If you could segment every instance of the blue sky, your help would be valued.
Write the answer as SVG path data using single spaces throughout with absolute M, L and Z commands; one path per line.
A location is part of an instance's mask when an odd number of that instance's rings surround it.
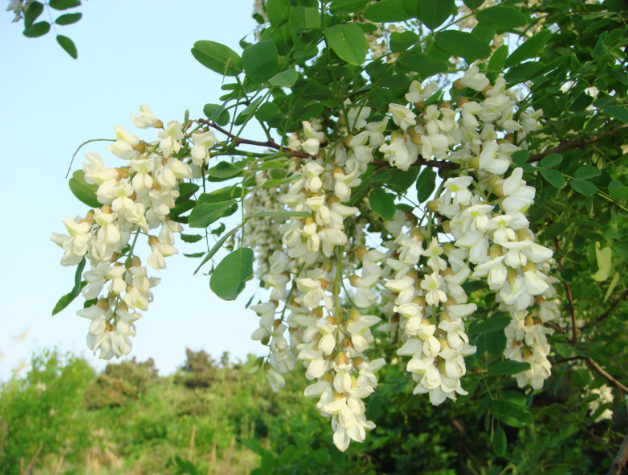
M 239 40 L 254 30 L 251 0 L 213 1 L 89 0 L 80 9 L 84 18 L 73 26 L 57 27 L 57 32 L 73 39 L 78 48 L 79 58 L 74 62 L 56 43 L 53 30 L 43 38 L 29 39 L 21 35 L 21 24 L 12 24 L 12 13 L 0 11 L 0 64 L 4 65 L 0 80 L 0 133 L 2 152 L 4 209 L 0 245 L 3 256 L 0 277 L 1 312 L 0 352 L 6 352 L 6 358 L 0 362 L 0 380 L 6 380 L 18 363 L 40 347 L 55 347 L 82 353 L 98 368 L 105 367 L 84 346 L 89 322 L 75 315 L 82 298 L 54 318 L 49 315 L 58 298 L 72 289 L 74 269 L 60 267 L 61 250 L 48 240 L 51 232 L 65 232 L 61 221 L 67 216 L 83 215 L 86 208 L 71 195 L 65 176 L 72 153 L 81 142 L 91 138 L 114 138 L 113 126 L 118 125 L 135 132 L 129 116 L 146 103 L 164 123 L 172 119 L 182 120 L 185 109 L 190 109 L 190 117 L 202 117 L 203 104 L 218 102 L 222 78 L 196 62 L 189 51 L 195 41 L 203 39 L 221 42 L 240 52 Z M 158 273 L 163 282 L 155 289 L 155 300 L 139 322 L 132 355 L 142 360 L 153 356 L 162 373 L 169 373 L 183 362 L 185 348 L 204 349 L 217 358 L 224 350 L 242 359 L 251 351 L 262 355 L 264 348 L 248 338 L 257 326 L 257 317 L 243 306 L 256 289 L 252 281 L 236 302 L 223 302 L 210 292 L 207 277 L 191 275 L 199 261 L 178 255 L 167 259 L 167 269 Z M 72 170 L 80 169 L 84 152 L 99 151 L 111 167 L 121 162 L 100 144 L 89 144 L 77 157 Z M 181 243 L 179 250 L 188 253 L 202 250 L 197 245 Z M 12 338 L 29 329 L 27 340 L 13 346 Z

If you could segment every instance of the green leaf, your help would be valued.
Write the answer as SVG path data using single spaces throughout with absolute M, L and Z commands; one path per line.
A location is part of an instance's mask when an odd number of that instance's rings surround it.
M 507 441 L 505 433 L 501 425 L 498 425 L 495 430 L 493 434 L 493 446 L 495 454 L 499 457 L 504 457 L 506 453 L 507 447 Z
M 628 110 L 624 107 L 612 104 L 608 104 L 601 107 L 604 112 L 610 116 L 623 122 L 628 124 Z
M 615 199 L 620 200 L 627 200 L 628 198 L 628 187 L 624 186 L 620 186 L 614 188 L 610 190 L 609 194 Z
M 189 254 L 183 253 L 183 256 L 187 258 L 199 258 L 204 256 L 205 252 L 196 252 L 198 253 L 193 253 Z
M 211 250 L 207 254 L 203 260 L 194 272 L 194 276 L 200 270 L 202 266 L 212 258 L 220 249 L 229 237 L 235 233 L 240 227 L 240 226 L 234 228 L 227 233 L 219 239 Z M 225 228 L 224 227 L 224 223 L 221 223 L 221 227 Z M 212 235 L 213 234 L 216 230 L 212 231 Z
M 266 5 L 266 10 L 270 24 L 275 27 L 283 20 L 289 18 L 290 4 L 288 0 L 267 0 Z
M 319 30 L 322 28 L 321 17 L 317 8 L 311 7 L 297 6 L 292 8 L 290 19 L 291 34 L 294 41 L 297 44 L 309 41 L 309 37 L 308 33 L 312 30 Z M 305 33 L 306 37 L 302 37 Z
M 512 402 L 520 406 L 525 407 L 527 406 L 527 399 L 525 395 L 518 391 L 514 390 L 505 390 L 501 392 L 500 399 Z
M 188 182 L 179 184 L 179 197 L 176 199 L 175 204 L 180 204 L 186 201 L 191 197 L 199 190 L 199 186 L 193 183 Z
M 393 191 L 400 193 L 405 193 L 411 185 L 412 186 L 416 181 L 420 171 L 420 167 L 414 166 L 405 171 L 397 168 L 393 168 L 389 170 L 390 178 L 388 182 L 388 187 Z M 399 203 L 396 207 L 399 208 Z M 410 211 L 413 209 L 410 206 Z
M 400 52 L 404 51 L 414 45 L 415 45 L 418 39 L 418 35 L 411 31 L 405 31 L 401 33 L 397 32 L 391 33 L 390 44 L 391 52 Z
M 205 228 L 223 216 L 223 213 L 227 211 L 232 205 L 236 204 L 236 200 L 230 200 L 214 203 L 204 203 L 198 204 L 192 211 L 188 219 L 189 225 L 192 228 Z
M 235 300 L 245 287 L 247 281 L 253 277 L 253 269 L 254 253 L 252 249 L 248 248 L 240 248 L 226 256 L 218 265 L 212 274 L 210 281 L 210 288 L 217 296 L 224 300 L 230 301 Z
M 409 20 L 412 16 L 407 13 L 401 0 L 384 0 L 371 5 L 364 11 L 363 15 L 365 19 L 378 23 L 389 22 L 396 22 Z
M 279 73 L 269 79 L 268 81 L 271 85 L 279 87 L 292 87 L 297 81 L 299 77 L 299 73 L 293 68 L 287 70 Z
M 580 179 L 575 179 L 570 181 L 570 185 L 572 189 L 581 194 L 587 196 L 591 196 L 597 192 L 597 188 L 595 185 L 588 181 Z
M 368 4 L 370 0 L 332 0 L 330 7 L 330 11 L 333 15 L 339 12 L 352 13 L 362 8 Z
M 31 27 L 36 19 L 40 16 L 44 9 L 44 7 L 42 3 L 34 1 L 28 7 L 24 16 L 24 25 L 26 30 Z
M 506 360 L 504 361 L 498 362 L 493 365 L 488 369 L 487 374 L 489 376 L 497 376 L 514 375 L 531 369 L 531 365 L 526 362 L 521 362 L 510 360 Z
M 544 29 L 528 39 L 513 52 L 505 61 L 504 66 L 506 68 L 519 64 L 525 60 L 537 56 L 542 47 L 548 42 L 552 34 L 552 32 L 548 29 Z
M 396 210 L 394 199 L 394 195 L 385 192 L 385 190 L 381 188 L 374 188 L 370 194 L 369 199 L 369 203 L 372 209 L 377 215 L 381 216 L 384 221 L 389 221 L 394 217 Z
M 623 85 L 628 86 L 628 76 L 614 69 L 609 68 L 605 68 L 605 72 L 612 77 L 623 84 Z
M 478 323 L 474 325 L 470 328 L 469 332 L 473 334 L 481 334 L 494 332 L 503 330 L 509 325 L 511 321 L 511 317 L 507 316 L 498 315 L 494 315 L 486 321 Z
M 301 178 L 303 176 L 300 174 L 296 174 L 284 179 L 275 179 L 266 181 L 262 186 L 262 189 L 265 189 L 274 188 L 280 185 L 285 183 L 289 183 L 297 180 Z
M 504 69 L 504 64 L 507 58 L 509 49 L 507 45 L 502 45 L 492 54 L 488 64 L 487 71 L 487 77 L 493 81 L 497 78 L 498 74 Z
M 464 4 L 470 9 L 473 10 L 478 8 L 483 4 L 485 0 L 463 0 Z
M 312 213 L 304 211 L 262 211 L 254 214 L 246 218 L 246 220 L 253 218 L 274 217 L 310 217 Z
M 325 36 L 328 46 L 342 59 L 350 64 L 357 65 L 361 65 L 365 61 L 367 50 L 367 45 L 363 31 L 356 23 L 346 23 L 333 26 L 325 29 Z
M 65 10 L 77 7 L 81 5 L 80 0 L 49 0 L 48 5 L 52 8 L 58 10 Z
M 514 419 L 520 423 L 526 425 L 534 424 L 534 418 L 530 412 L 515 403 L 509 401 L 497 400 L 492 400 L 491 406 L 498 417 L 503 420 L 505 418 L 510 418 Z
M 40 37 L 46 34 L 50 31 L 50 25 L 47 21 L 43 21 L 34 24 L 28 28 L 23 31 L 23 35 L 27 37 L 32 38 Z
M 77 22 L 82 18 L 82 13 L 72 13 L 68 14 L 64 14 L 55 19 L 55 23 L 61 26 L 63 26 L 76 23 Z
M 600 250 L 599 243 L 596 243 L 596 258 L 598 267 L 598 271 L 590 276 L 597 282 L 602 282 L 606 280 L 610 277 L 612 270 L 612 250 L 610 247 L 606 247 Z
M 526 150 L 520 150 L 513 153 L 512 158 L 515 163 L 520 166 L 524 165 L 528 160 L 530 156 L 530 152 Z
M 436 173 L 433 169 L 429 167 L 425 167 L 419 176 L 418 180 L 416 185 L 418 193 L 417 195 L 419 203 L 423 203 L 431 196 L 435 189 L 436 185 Z
M 562 155 L 557 153 L 552 153 L 542 158 L 539 164 L 541 166 L 547 168 L 551 168 L 556 166 L 562 163 L 563 159 Z
M 444 23 L 452 14 L 453 9 L 455 5 L 455 0 L 419 0 L 419 20 L 425 24 L 430 30 L 433 30 Z
M 539 169 L 540 174 L 542 175 L 545 180 L 553 186 L 557 188 L 562 188 L 565 184 L 564 175 L 560 172 L 556 170 L 550 169 Z
M 545 66 L 543 63 L 531 61 L 532 62 L 527 62 L 511 68 L 504 76 L 507 81 L 513 85 L 529 80 L 540 74 L 544 70 Z
M 226 161 L 222 161 L 213 167 L 209 168 L 208 171 L 209 176 L 214 178 L 227 179 L 235 177 L 242 173 L 242 168 Z
M 230 115 L 229 111 L 228 111 L 223 108 L 218 114 L 218 116 L 215 120 L 216 124 L 223 126 L 227 125 L 229 123 Z M 209 103 L 211 104 L 205 104 L 203 111 L 206 116 L 211 119 L 214 113 L 222 107 L 218 105 Z
M 77 268 L 75 272 L 74 285 L 73 289 L 67 294 L 61 297 L 54 307 L 52 312 L 52 316 L 56 315 L 64 309 L 77 297 L 84 286 L 87 285 L 87 282 L 82 281 L 82 272 L 86 264 L 86 260 L 84 257 L 77 266 Z
M 493 6 L 478 11 L 475 15 L 478 21 L 479 22 L 493 27 L 500 30 L 509 30 L 520 27 L 525 26 L 527 22 L 525 15 L 513 8 L 502 6 Z
M 417 72 L 422 79 L 425 79 L 439 73 L 446 72 L 448 68 L 447 63 L 442 61 L 438 61 L 423 53 L 415 53 L 413 54 L 409 54 L 402 57 L 398 60 L 398 65 L 402 68 L 411 71 Z
M 225 223 L 223 222 L 217 227 L 219 228 L 212 229 L 210 233 L 214 235 L 218 235 L 219 236 L 223 233 L 226 228 Z
M 219 74 L 225 76 L 235 76 L 242 72 L 242 62 L 240 56 L 228 47 L 219 43 L 211 41 L 202 40 L 196 42 L 191 51 L 196 60 L 206 67 Z
M 180 236 L 182 241 L 186 242 L 187 243 L 194 243 L 199 241 L 204 237 L 200 235 L 190 235 L 181 233 Z
M 73 41 L 69 38 L 65 36 L 61 35 L 57 35 L 56 39 L 58 43 L 73 59 L 77 59 L 77 55 L 78 56 L 76 47 Z
M 275 43 L 271 40 L 264 40 L 247 46 L 242 53 L 242 64 L 247 75 L 252 81 L 260 84 L 271 78 L 277 73 L 279 64 L 279 55 Z
M 77 198 L 83 203 L 93 208 L 99 208 L 103 205 L 97 200 L 96 193 L 98 189 L 98 185 L 85 183 L 84 170 L 78 170 L 73 173 L 72 177 L 69 181 L 69 185 L 70 189 L 75 196 Z
M 483 59 L 488 58 L 491 54 L 492 50 L 490 46 L 486 44 L 470 33 L 453 30 L 446 30 L 436 34 L 436 45 L 443 50 L 452 55 L 462 57 L 469 63 L 479 59 Z
M 589 166 L 582 166 L 576 170 L 574 174 L 575 178 L 580 179 L 589 179 L 597 177 L 601 175 L 602 171 L 595 167 Z

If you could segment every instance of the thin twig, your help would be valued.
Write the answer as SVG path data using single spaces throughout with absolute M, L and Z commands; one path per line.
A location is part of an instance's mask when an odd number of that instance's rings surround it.
M 554 366 L 567 362 L 577 360 L 587 359 L 585 357 L 577 356 L 573 356 L 571 357 L 561 358 L 550 362 L 552 366 Z
M 567 141 L 563 141 L 561 144 L 554 148 L 538 154 L 531 155 L 527 162 L 535 162 L 539 161 L 546 156 L 555 153 L 560 153 L 567 150 L 575 148 L 582 148 L 587 145 L 600 141 L 604 135 L 613 134 L 619 130 L 628 126 L 628 125 L 621 125 L 612 128 L 607 131 L 601 133 L 600 135 L 591 137 L 585 137 L 578 139 Z
M 251 145 L 265 147 L 281 151 L 284 151 L 292 156 L 303 158 L 311 158 L 312 156 L 304 152 L 300 152 L 289 149 L 285 149 L 277 143 L 271 138 L 265 142 L 256 141 L 240 138 L 224 129 L 213 122 L 202 119 L 199 119 L 198 122 L 211 127 L 226 135 L 233 140 L 234 145 L 237 146 L 241 144 Z
M 576 321 L 576 317 L 575 308 L 571 291 L 570 287 L 566 280 L 562 280 L 566 294 L 569 305 L 571 319 L 572 325 L 572 335 L 571 342 L 572 346 L 576 344 L 577 340 L 577 331 L 578 329 Z M 563 260 L 562 258 L 560 244 L 556 237 L 554 240 L 557 251 L 557 261 L 562 275 L 563 269 Z
M 440 170 L 452 170 L 458 168 L 458 165 L 452 162 L 429 160 L 424 159 L 420 154 L 415 161 L 411 166 L 427 166 L 432 168 L 436 168 Z M 375 160 L 371 163 L 377 168 L 382 168 L 391 167 L 390 163 L 384 160 Z
M 622 392 L 625 394 L 628 394 L 628 387 L 627 387 L 613 377 L 607 372 L 596 362 L 591 358 L 586 358 L 586 360 L 596 372 L 613 384 Z
M 620 302 L 628 297 L 628 288 L 621 296 L 620 296 L 613 300 L 610 307 L 598 318 L 587 323 L 580 327 L 580 331 L 590 326 L 595 324 L 609 316 L 611 312 L 615 309 Z

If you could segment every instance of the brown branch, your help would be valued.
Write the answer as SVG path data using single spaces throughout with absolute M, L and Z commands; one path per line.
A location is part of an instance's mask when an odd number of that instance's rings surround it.
M 610 307 L 598 318 L 587 323 L 580 327 L 580 331 L 590 326 L 595 324 L 609 316 L 612 311 L 617 307 L 620 302 L 628 297 L 628 288 L 627 290 L 620 296 L 613 300 Z
M 628 434 L 627 434 L 616 457 L 607 474 L 608 475 L 619 475 L 626 467 L 628 463 Z
M 551 365 L 554 366 L 567 362 L 577 360 L 587 359 L 585 357 L 577 356 L 573 356 L 571 357 L 561 358 L 554 361 L 550 361 Z
M 440 170 L 451 170 L 455 169 L 459 166 L 452 162 L 441 161 L 431 160 L 426 160 L 420 155 L 411 166 L 426 166 L 434 168 L 438 168 Z M 376 169 L 381 168 L 390 167 L 390 162 L 383 160 L 374 160 L 372 163 Z
M 557 331 L 562 334 L 566 334 L 565 330 L 564 330 L 559 326 L 555 324 L 550 322 L 546 322 L 545 325 L 548 326 L 556 331 Z
M 566 280 L 563 279 L 562 281 L 566 294 L 569 305 L 572 325 L 572 335 L 571 342 L 572 346 L 576 344 L 577 340 L 577 331 L 578 329 L 576 321 L 576 317 L 575 308 L 571 291 L 570 287 Z M 555 238 L 554 241 L 557 251 L 557 261 L 562 275 L 563 269 L 563 263 L 562 256 L 560 250 L 560 244 L 557 238 Z
M 539 161 L 546 156 L 555 153 L 561 153 L 567 150 L 575 148 L 584 148 L 584 146 L 600 141 L 604 135 L 614 134 L 614 133 L 623 128 L 627 127 L 625 124 L 611 128 L 607 131 L 603 131 L 600 135 L 591 137 L 585 137 L 578 139 L 567 141 L 562 141 L 561 144 L 554 148 L 541 153 L 531 155 L 527 162 L 535 162 Z
M 628 387 L 627 387 L 613 377 L 607 372 L 596 362 L 591 358 L 585 358 L 591 367 L 599 374 L 610 382 L 614 384 L 619 390 L 625 394 L 628 394 Z
M 199 123 L 209 126 L 228 136 L 232 141 L 235 146 L 242 145 L 240 144 L 265 147 L 288 153 L 292 156 L 303 158 L 311 158 L 312 156 L 304 152 L 300 152 L 289 149 L 285 149 L 274 141 L 272 138 L 265 142 L 256 141 L 240 138 L 224 129 L 213 122 L 202 119 L 198 119 Z

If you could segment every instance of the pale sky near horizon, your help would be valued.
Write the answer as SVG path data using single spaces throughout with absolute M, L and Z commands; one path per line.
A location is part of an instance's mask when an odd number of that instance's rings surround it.
M 5 64 L 0 80 L 0 136 L 3 145 L 2 156 L 5 211 L 0 241 L 3 256 L 0 283 L 1 312 L 0 351 L 7 355 L 0 363 L 0 381 L 8 379 L 12 369 L 38 349 L 54 347 L 84 354 L 97 369 L 105 365 L 94 357 L 84 344 L 89 322 L 74 314 L 84 301 L 80 298 L 54 318 L 49 315 L 57 300 L 72 289 L 75 268 L 62 268 L 59 263 L 63 251 L 49 241 L 50 232 L 66 232 L 61 222 L 67 216 L 84 215 L 86 207 L 71 195 L 65 176 L 71 156 L 78 145 L 89 138 L 114 138 L 113 127 L 118 124 L 135 133 L 129 116 L 146 103 L 164 123 L 172 119 L 182 120 L 185 109 L 189 109 L 191 118 L 202 117 L 203 104 L 220 102 L 222 78 L 199 64 L 189 52 L 195 41 L 203 39 L 218 41 L 241 53 L 238 41 L 255 29 L 251 0 L 218 1 L 182 0 L 176 3 L 160 0 L 89 0 L 77 9 L 84 17 L 75 25 L 57 27 L 58 32 L 73 39 L 78 49 L 78 60 L 72 60 L 56 43 L 54 30 L 42 38 L 30 39 L 22 36 L 22 24 L 12 24 L 13 13 L 0 11 L 0 64 Z M 155 300 L 139 322 L 131 356 L 143 360 L 153 356 L 162 374 L 170 373 L 184 361 L 185 348 L 204 349 L 217 358 L 227 350 L 234 357 L 245 358 L 247 353 L 264 354 L 266 349 L 249 337 L 257 327 L 257 316 L 243 306 L 257 288 L 252 280 L 236 302 L 224 302 L 210 292 L 206 275 L 191 276 L 199 261 L 178 255 L 167 258 L 167 269 L 157 273 L 163 280 L 154 290 Z M 109 167 L 122 163 L 101 144 L 89 144 L 78 154 L 72 169 L 80 169 L 86 151 L 99 151 Z M 178 245 L 180 252 L 190 253 L 204 250 L 200 243 Z M 14 346 L 12 339 L 28 329 L 29 336 Z

